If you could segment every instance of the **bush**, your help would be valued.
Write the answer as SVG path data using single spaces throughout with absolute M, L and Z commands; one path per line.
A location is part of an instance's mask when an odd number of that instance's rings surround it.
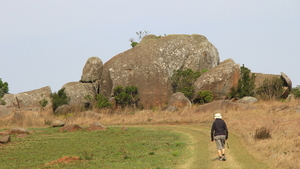
M 243 65 L 240 70 L 241 70 L 241 78 L 239 79 L 237 88 L 233 87 L 232 87 L 230 92 L 228 95 L 229 98 L 242 98 L 246 96 L 254 96 L 254 92 L 255 86 L 254 81 L 255 83 L 255 76 L 253 73 L 250 77 L 251 70 L 247 68 Z
M 208 70 L 203 70 L 202 72 L 196 71 L 195 72 L 191 69 L 186 69 L 188 70 L 175 70 L 173 73 L 172 78 L 171 76 L 173 91 L 174 93 L 179 92 L 185 93 L 184 94 L 185 96 L 191 100 L 193 96 L 194 92 L 194 84 L 197 78 L 199 78 L 203 73 L 207 71 Z
M 294 97 L 299 99 L 300 97 L 300 89 L 298 88 L 293 88 L 291 92 L 290 93 L 294 95 Z
M 97 108 L 108 108 L 112 107 L 113 103 L 111 103 L 107 97 L 101 94 L 98 94 L 96 98 L 96 101 L 97 105 L 96 103 Z
M 48 103 L 49 102 L 45 99 L 41 100 L 39 102 L 42 107 L 46 107 L 46 106 Z
M 70 98 L 67 96 L 64 90 L 65 90 L 65 88 L 61 88 L 63 89 L 60 89 L 57 93 L 55 92 L 51 94 L 52 102 L 52 106 L 54 112 L 59 106 L 66 104 L 68 104 Z
M 127 106 L 131 106 L 135 109 L 138 104 L 139 97 L 138 96 L 138 88 L 135 86 L 129 86 L 125 87 L 125 90 L 122 86 L 118 86 L 114 88 L 114 97 L 117 105 L 121 106 L 123 108 Z
M 4 94 L 8 93 L 9 89 L 8 87 L 8 83 L 7 82 L 3 82 L 1 77 L 0 80 L 0 97 L 1 99 L 4 95 Z
M 202 91 L 200 91 L 197 93 L 197 97 L 194 102 L 196 102 L 202 104 L 207 103 L 213 101 L 213 96 L 210 91 L 206 90 Z
M 269 79 L 265 79 L 262 85 L 257 89 L 257 93 L 262 99 L 271 100 L 271 99 L 276 100 L 280 99 L 281 96 L 283 92 L 283 85 L 284 83 L 282 79 L 280 78 L 275 77 L 270 80 Z
M 263 127 L 256 129 L 256 131 L 254 137 L 256 139 L 266 139 L 271 138 L 271 135 L 269 129 L 265 127 Z

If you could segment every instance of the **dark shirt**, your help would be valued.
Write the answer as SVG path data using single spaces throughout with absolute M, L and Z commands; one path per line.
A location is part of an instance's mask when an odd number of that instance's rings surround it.
M 218 118 L 213 122 L 211 130 L 211 141 L 215 140 L 214 139 L 214 136 L 221 135 L 225 135 L 227 140 L 228 138 L 228 132 L 229 134 L 225 121 L 221 119 L 218 119 Z

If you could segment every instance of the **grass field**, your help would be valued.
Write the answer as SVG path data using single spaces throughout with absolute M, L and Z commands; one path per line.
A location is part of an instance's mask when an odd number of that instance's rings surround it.
M 130 169 L 137 168 L 145 168 L 162 169 L 173 168 L 180 163 L 186 146 L 185 139 L 181 134 L 167 130 L 157 130 L 131 127 L 126 129 L 118 127 L 111 127 L 104 131 L 87 131 L 83 130 L 72 132 L 58 132 L 58 128 L 47 128 L 31 129 L 35 132 L 25 137 L 19 138 L 12 134 L 12 142 L 5 145 L 0 145 L 0 168 L 10 169 L 11 168 L 96 168 L 126 168 Z
M 174 112 L 170 112 L 164 111 L 160 108 L 154 108 L 150 110 L 134 110 L 130 109 L 114 110 L 93 110 L 89 112 L 76 112 L 64 115 L 55 116 L 50 112 L 42 112 L 40 116 L 35 116 L 29 112 L 25 112 L 26 116 L 22 117 L 12 115 L 4 118 L 0 118 L 0 129 L 15 127 L 36 128 L 33 130 L 42 130 L 42 132 L 36 132 L 24 138 L 18 138 L 12 135 L 12 141 L 6 145 L 0 144 L 0 169 L 2 165 L 9 168 L 19 168 L 23 165 L 27 168 L 60 168 L 65 165 L 74 168 L 81 165 L 88 165 L 93 167 L 98 165 L 104 168 L 117 168 L 121 165 L 130 168 L 178 168 L 179 164 L 184 164 L 183 160 L 188 160 L 189 152 L 185 151 L 185 146 L 200 149 L 201 151 L 210 152 L 204 149 L 211 146 L 211 143 L 203 144 L 203 141 L 198 141 L 200 145 L 188 145 L 185 139 L 189 139 L 195 135 L 205 135 L 205 137 L 195 139 L 202 140 L 206 140 L 209 136 L 201 131 L 191 134 L 187 138 L 186 131 L 181 131 L 181 135 L 174 131 L 166 131 L 167 126 L 172 125 L 188 126 L 195 125 L 203 125 L 207 126 L 205 130 L 209 130 L 214 119 L 212 118 L 214 111 L 201 111 L 200 105 L 193 105 L 192 107 Z M 240 154 L 243 158 L 247 154 L 251 155 L 257 163 L 261 162 L 273 168 L 299 168 L 300 158 L 300 133 L 298 128 L 300 119 L 300 115 L 299 110 L 300 100 L 292 101 L 260 101 L 252 105 L 255 109 L 242 110 L 234 107 L 221 110 L 223 118 L 226 122 L 229 129 L 229 141 L 233 150 L 235 146 L 240 148 L 234 154 Z M 58 128 L 46 128 L 36 129 L 40 127 L 49 126 L 50 122 L 56 119 L 64 120 L 68 124 L 77 124 L 81 126 L 88 126 L 97 120 L 106 126 L 129 126 L 127 131 L 117 127 L 110 127 L 108 131 L 89 132 L 83 131 L 61 133 L 57 132 Z M 237 166 L 230 166 L 227 168 L 238 168 L 238 166 L 252 166 L 253 162 L 234 157 L 231 162 L 236 162 Z M 271 136 L 267 139 L 255 139 L 256 131 L 262 128 L 266 128 Z M 66 164 L 55 162 L 71 156 L 78 157 L 84 160 L 75 160 Z M 212 163 L 205 161 L 198 165 L 214 166 L 212 168 L 219 168 Z M 207 158 L 203 154 L 196 154 L 197 159 Z M 149 126 L 158 126 L 162 125 L 158 131 L 154 128 Z M 231 134 L 236 135 L 236 141 L 232 140 Z M 173 133 L 171 138 L 165 137 L 168 133 Z M 140 125 L 139 128 L 130 128 L 134 125 Z M 158 148 L 149 145 L 159 145 L 163 147 Z M 44 152 L 49 152 L 47 148 L 52 147 L 49 154 Z M 159 160 L 151 159 L 156 157 Z M 143 142 L 148 140 L 150 143 Z M 48 163 L 52 165 L 44 165 Z

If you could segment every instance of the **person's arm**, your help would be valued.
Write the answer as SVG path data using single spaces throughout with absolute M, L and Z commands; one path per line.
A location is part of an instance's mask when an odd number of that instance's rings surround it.
M 213 137 L 214 133 L 214 124 L 213 122 L 211 129 L 211 140 L 213 143 L 214 139 L 214 135 Z
M 228 138 L 229 131 L 228 131 L 226 123 L 224 121 L 225 126 L 226 136 L 226 141 Z

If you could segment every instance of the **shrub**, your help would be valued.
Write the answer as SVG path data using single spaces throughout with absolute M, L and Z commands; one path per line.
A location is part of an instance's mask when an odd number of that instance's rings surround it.
M 68 104 L 70 98 L 67 96 L 64 90 L 65 90 L 65 88 L 61 88 L 63 89 L 60 89 L 57 93 L 55 92 L 51 94 L 52 102 L 52 106 L 54 112 L 59 106 L 66 104 Z
M 41 100 L 39 102 L 42 107 L 46 107 L 46 106 L 48 103 L 49 102 L 45 99 Z
M 283 84 L 284 84 L 282 79 L 280 78 L 275 77 L 271 79 L 266 79 L 264 80 L 262 85 L 257 89 L 257 93 L 262 99 L 271 100 L 271 99 L 276 100 L 280 99 L 281 96 L 283 92 Z
M 294 87 L 290 93 L 294 95 L 294 97 L 299 99 L 300 97 L 300 89 L 296 87 L 295 89 Z
M 256 129 L 256 131 L 254 137 L 256 139 L 266 139 L 271 138 L 271 135 L 269 129 L 265 127 L 263 127 Z
M 202 91 L 200 91 L 197 93 L 197 97 L 194 102 L 197 102 L 201 104 L 207 103 L 213 101 L 213 96 L 210 91 L 206 90 Z
M 125 87 L 125 90 L 122 86 L 118 86 L 114 88 L 114 94 L 115 100 L 117 105 L 120 105 L 123 109 L 126 106 L 131 106 L 135 109 L 138 104 L 139 97 L 138 96 L 138 88 L 135 86 L 129 86 Z
M 196 71 L 195 72 L 191 69 L 186 69 L 188 70 L 175 70 L 173 73 L 172 78 L 171 76 L 173 91 L 174 93 L 179 92 L 185 93 L 184 94 L 185 96 L 191 100 L 193 96 L 194 92 L 194 83 L 196 80 L 198 78 L 205 72 L 209 70 L 203 70 L 202 72 Z
M 4 95 L 4 94 L 8 93 L 9 89 L 8 87 L 8 83 L 7 82 L 3 82 L 1 77 L 0 80 L 0 97 L 1 99 Z
M 229 98 L 242 98 L 246 96 L 254 96 L 254 92 L 255 86 L 254 81 L 255 83 L 255 76 L 253 73 L 250 77 L 251 70 L 247 68 L 244 65 L 240 68 L 241 72 L 241 78 L 239 79 L 237 88 L 233 87 L 232 87 L 230 92 L 228 95 Z
M 111 103 L 107 97 L 101 94 L 98 94 L 96 98 L 96 101 L 97 105 L 96 103 L 97 108 L 108 108 L 112 107 L 113 103 Z

